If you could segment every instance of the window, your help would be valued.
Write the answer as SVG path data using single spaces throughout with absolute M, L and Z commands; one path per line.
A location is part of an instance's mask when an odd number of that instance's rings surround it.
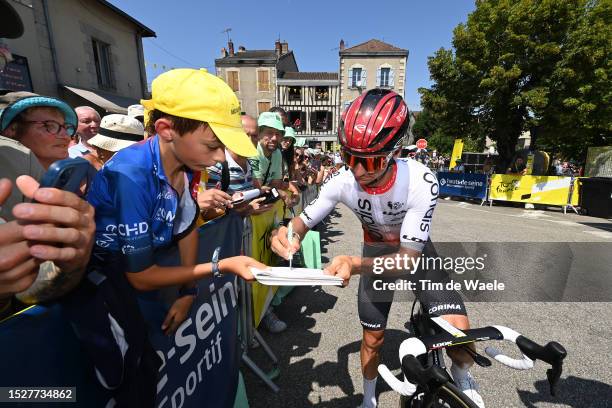
M 111 72 L 110 61 L 110 45 L 95 39 L 92 39 L 94 61 L 99 88 L 114 88 Z
M 379 86 L 382 87 L 389 87 L 390 85 L 390 68 L 381 68 L 380 71 L 380 77 Z
M 352 71 L 351 80 L 350 78 L 351 87 L 354 88 L 358 86 L 361 86 L 362 68 L 353 68 Z
M 325 86 L 316 86 L 315 89 L 315 100 L 320 101 L 325 101 L 329 100 L 329 87 Z
M 269 101 L 258 101 L 257 103 L 258 111 L 258 115 L 262 113 L 263 112 L 268 112 L 271 107 L 271 102 Z
M 233 91 L 238 92 L 240 91 L 239 78 L 239 71 L 228 71 L 226 72 L 227 76 L 227 82 L 230 87 Z
M 258 70 L 257 73 L 257 86 L 258 92 L 269 92 L 270 90 L 270 85 L 269 70 L 265 69 L 267 70 Z
M 302 95 L 302 87 L 296 86 L 292 86 L 288 88 L 288 93 L 289 93 L 288 97 L 290 101 L 301 101 Z
M 311 115 L 311 131 L 327 131 L 331 130 L 332 126 L 332 112 L 326 111 L 314 111 Z
M 298 132 L 304 131 L 306 126 L 306 116 L 305 112 L 301 111 L 297 110 L 299 111 L 290 111 L 288 112 L 289 120 L 290 125 L 294 127 L 294 129 Z

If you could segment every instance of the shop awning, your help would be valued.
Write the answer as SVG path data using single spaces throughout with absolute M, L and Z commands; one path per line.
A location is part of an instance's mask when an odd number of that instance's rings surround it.
M 138 101 L 128 98 L 111 95 L 99 92 L 95 92 L 83 89 L 69 86 L 64 86 L 65 89 L 88 101 L 93 104 L 109 113 L 114 113 L 127 114 L 127 108 L 129 105 L 139 103 Z

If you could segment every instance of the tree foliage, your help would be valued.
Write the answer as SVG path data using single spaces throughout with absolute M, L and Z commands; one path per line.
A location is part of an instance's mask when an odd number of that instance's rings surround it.
M 467 23 L 458 25 L 454 30 L 452 50 L 441 48 L 428 61 L 431 77 L 434 83 L 431 87 L 418 89 L 422 96 L 421 105 L 428 114 L 427 118 L 433 128 L 427 130 L 432 135 L 456 135 L 482 143 L 486 135 L 496 142 L 498 151 L 506 162 L 512 157 L 518 138 L 523 131 L 530 130 L 539 148 L 560 153 L 566 157 L 584 160 L 587 146 L 612 144 L 612 87 L 612 0 L 477 0 L 475 11 L 469 15 Z

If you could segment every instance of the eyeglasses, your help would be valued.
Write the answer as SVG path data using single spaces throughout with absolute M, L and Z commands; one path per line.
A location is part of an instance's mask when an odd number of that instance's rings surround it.
M 20 122 L 27 123 L 42 124 L 47 132 L 52 134 L 59 135 L 61 129 L 65 130 L 68 136 L 73 136 L 76 132 L 76 127 L 71 124 L 61 124 L 55 121 L 51 120 L 45 121 L 22 121 Z
M 345 150 L 341 151 L 343 162 L 351 168 L 355 168 L 359 164 L 361 164 L 367 172 L 372 172 L 384 169 L 393 155 L 393 151 L 384 156 L 360 156 L 354 155 L 349 152 Z

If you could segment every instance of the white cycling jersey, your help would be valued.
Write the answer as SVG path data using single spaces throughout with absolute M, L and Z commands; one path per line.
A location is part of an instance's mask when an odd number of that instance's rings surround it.
M 323 185 L 317 198 L 310 202 L 299 216 L 307 226 L 312 228 L 333 211 L 337 203 L 341 202 L 348 206 L 361 221 L 364 232 L 364 242 L 401 242 L 416 250 L 421 251 L 429 237 L 433 213 L 437 202 L 439 186 L 436 178 L 426 166 L 412 159 L 396 159 L 392 167 L 393 174 L 389 182 L 384 186 L 370 189 L 361 187 L 350 170 L 344 168 L 332 175 Z

